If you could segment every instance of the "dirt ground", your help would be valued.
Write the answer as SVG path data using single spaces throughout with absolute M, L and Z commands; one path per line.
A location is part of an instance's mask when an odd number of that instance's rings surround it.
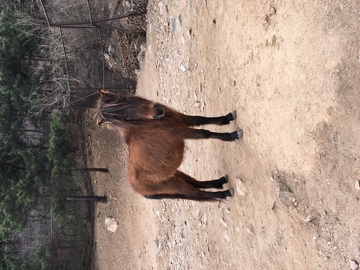
M 236 109 L 238 117 L 236 121 L 225 127 L 208 126 L 212 130 L 231 131 L 241 127 L 244 131 L 244 139 L 229 143 L 214 140 L 188 141 L 182 170 L 200 180 L 212 179 L 229 174 L 229 185 L 235 188 L 235 196 L 221 203 L 203 203 L 179 200 L 147 200 L 133 192 L 126 178 L 126 149 L 118 134 L 95 126 L 89 114 L 88 131 L 90 166 L 109 167 L 112 176 L 96 174 L 92 180 L 97 195 L 108 195 L 109 203 L 97 205 L 95 231 L 95 269 L 217 269 L 356 269 L 360 261 L 360 190 L 355 187 L 360 177 L 360 6 L 359 0 L 337 1 L 240 1 L 232 0 L 222 1 L 165 0 L 149 2 L 146 53 L 140 72 L 137 94 L 164 103 L 185 113 L 210 116 L 223 115 Z M 108 231 L 104 221 L 108 217 L 114 218 L 118 225 L 116 232 Z

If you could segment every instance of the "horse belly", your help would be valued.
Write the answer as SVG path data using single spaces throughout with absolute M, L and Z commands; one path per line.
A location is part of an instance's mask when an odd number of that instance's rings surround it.
M 140 169 L 147 172 L 155 177 L 166 178 L 173 174 L 177 170 L 181 163 L 183 158 L 184 150 L 184 141 L 169 142 L 165 140 L 161 140 L 154 142 L 141 142 L 139 141 L 136 143 L 128 146 L 129 166 L 131 166 L 136 170 Z

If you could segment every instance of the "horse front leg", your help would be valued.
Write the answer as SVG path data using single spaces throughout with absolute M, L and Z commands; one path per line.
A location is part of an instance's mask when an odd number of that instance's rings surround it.
M 243 133 L 242 129 L 229 133 L 223 133 L 213 132 L 208 130 L 202 129 L 195 129 L 189 128 L 178 132 L 177 135 L 182 137 L 184 139 L 211 139 L 209 138 L 218 139 L 224 141 L 234 141 L 242 138 L 243 137 Z
M 237 116 L 236 111 L 235 111 L 223 116 L 217 117 L 213 117 L 195 116 L 183 115 L 183 119 L 185 124 L 188 126 L 196 126 L 212 124 L 219 125 L 226 125 L 230 123 L 231 121 L 235 120 Z
M 207 188 L 211 188 L 222 189 L 224 185 L 224 184 L 228 183 L 228 176 L 226 175 L 218 179 L 206 181 L 199 181 L 184 173 L 180 171 L 176 171 L 174 175 L 184 180 L 189 184 L 196 188 L 202 188 L 206 189 Z

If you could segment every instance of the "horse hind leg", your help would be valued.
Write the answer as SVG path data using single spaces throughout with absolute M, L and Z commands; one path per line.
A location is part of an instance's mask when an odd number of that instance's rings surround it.
M 180 171 L 178 171 L 174 174 L 177 176 L 183 179 L 188 183 L 194 187 L 197 188 L 202 188 L 206 189 L 207 188 L 211 188 L 222 189 L 224 184 L 226 184 L 228 181 L 228 176 L 226 175 L 220 178 L 215 180 L 205 181 L 198 181 L 195 179 L 191 177 Z
M 208 192 L 199 190 L 196 194 L 157 194 L 149 195 L 145 196 L 145 198 L 152 199 L 182 199 L 200 201 L 219 201 L 228 197 L 232 197 L 234 193 L 234 191 L 232 187 L 231 189 L 224 191 L 212 192 Z
M 227 179 L 221 178 L 217 180 L 200 182 L 194 179 L 189 180 L 190 177 L 183 173 L 178 170 L 174 175 L 167 179 L 156 187 L 153 187 L 151 194 L 143 195 L 147 198 L 152 199 L 162 199 L 166 198 L 175 199 L 184 199 L 200 201 L 218 201 L 233 196 L 234 192 L 233 188 L 226 190 L 222 191 L 210 192 L 202 190 L 195 186 L 194 187 L 194 183 L 205 183 L 202 188 L 216 187 L 220 188 L 220 184 L 223 185 L 223 183 Z

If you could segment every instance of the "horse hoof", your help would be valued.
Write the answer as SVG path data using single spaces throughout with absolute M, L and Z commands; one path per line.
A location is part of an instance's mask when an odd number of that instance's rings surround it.
M 244 138 L 243 137 L 243 130 L 241 129 L 237 131 L 238 139 Z
M 221 123 L 219 124 L 223 125 L 226 125 L 230 123 L 230 122 L 235 120 L 237 117 L 237 113 L 238 112 L 234 111 L 227 114 L 227 115 L 221 118 Z
M 234 195 L 234 188 L 230 188 L 228 191 L 229 193 L 229 197 L 233 197 Z
M 237 111 L 236 110 L 232 112 L 231 113 L 232 117 L 232 121 L 236 119 L 237 117 Z

